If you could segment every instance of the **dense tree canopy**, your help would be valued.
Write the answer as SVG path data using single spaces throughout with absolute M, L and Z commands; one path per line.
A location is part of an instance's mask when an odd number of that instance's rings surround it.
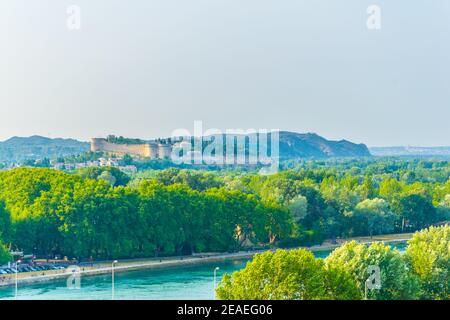
M 48 169 L 17 169 L 0 172 L 0 237 L 14 248 L 41 255 L 61 254 L 84 258 L 91 256 L 95 258 L 177 254 L 194 252 L 238 250 L 245 247 L 314 245 L 328 239 L 413 231 L 450 219 L 450 166 L 444 161 L 396 160 L 354 160 L 306 161 L 272 175 L 260 175 L 255 172 L 236 170 L 209 171 L 172 168 L 164 170 L 141 171 L 131 177 L 116 168 L 106 167 L 91 167 L 78 170 L 70 174 Z
M 84 178 L 103 180 L 107 182 L 112 186 L 123 186 L 127 185 L 130 180 L 129 176 L 118 169 L 113 167 L 88 167 L 82 168 L 77 170 L 77 174 Z
M 318 244 L 327 239 L 415 231 L 450 219 L 450 165 L 445 161 L 405 160 L 360 160 L 351 159 L 282 164 L 292 168 L 270 175 L 234 169 L 213 172 L 173 168 L 164 170 L 148 170 L 129 176 L 118 169 L 109 167 L 87 168 L 68 173 L 44 168 L 19 168 L 0 172 L 0 265 L 11 258 L 6 249 L 20 250 L 42 257 L 60 255 L 82 259 L 105 259 L 177 255 L 198 252 L 219 252 L 236 251 L 245 248 L 271 248 Z M 325 261 L 317 259 L 304 250 L 280 251 L 259 255 L 243 271 L 224 278 L 217 291 L 220 297 L 241 299 L 360 299 L 364 297 L 369 266 L 379 266 L 381 273 L 382 288 L 368 292 L 369 299 L 448 299 L 449 234 L 448 227 L 428 229 L 415 235 L 404 256 L 382 244 L 366 246 L 351 242 L 336 250 Z
M 44 256 L 50 256 L 58 254 L 82 258 L 103 258 L 182 254 L 195 252 L 239 250 L 242 246 L 271 245 L 280 239 L 291 235 L 293 226 L 290 213 L 287 209 L 278 204 L 259 200 L 253 195 L 240 192 L 214 188 L 203 192 L 195 190 L 184 184 L 162 184 L 156 180 L 143 181 L 138 188 L 116 187 L 104 179 L 91 179 L 47 169 L 18 169 L 0 173 L 0 198 L 5 201 L 6 209 L 0 205 L 1 234 L 6 238 L 10 238 L 14 248 Z
M 291 250 L 280 250 L 258 254 L 241 270 L 235 272 L 231 275 L 225 274 L 216 291 L 219 298 L 243 300 L 254 299 L 338 299 L 342 300 L 373 299 L 381 300 L 408 299 L 450 299 L 449 290 L 449 267 L 450 227 L 446 226 L 417 232 L 411 240 L 404 255 L 384 243 L 374 243 L 370 245 L 359 244 L 353 240 L 336 249 L 324 260 L 314 257 L 312 253 L 303 249 Z
M 327 265 L 337 267 L 350 273 L 357 283 L 359 288 L 361 297 L 365 295 L 366 282 L 371 274 L 369 267 L 374 266 L 380 270 L 380 288 L 377 290 L 371 290 L 368 294 L 368 298 L 382 300 L 407 299 L 412 299 L 417 298 L 417 291 L 418 284 L 417 280 L 409 271 L 407 265 L 398 251 L 393 249 L 388 245 L 381 243 L 375 243 L 368 246 L 352 241 L 335 250 L 325 260 Z
M 349 214 L 351 227 L 353 230 L 352 234 L 359 235 L 372 235 L 389 233 L 394 231 L 395 222 L 396 218 L 394 213 L 391 212 L 388 203 L 383 199 L 376 198 L 372 199 L 367 199 L 357 204 L 353 212 Z
M 450 299 L 450 227 L 449 225 L 437 228 L 433 227 L 416 233 L 409 242 L 405 257 L 413 272 L 420 278 L 421 289 L 421 298 L 426 299 Z
M 288 251 L 279 250 L 256 255 L 252 261 L 243 269 L 236 272 L 231 276 L 225 275 L 218 287 L 217 294 L 220 299 L 237 300 L 243 299 L 250 300 L 294 300 L 339 299 L 360 299 L 356 283 L 351 279 L 350 275 L 340 270 L 326 267 L 321 259 L 316 259 L 312 253 L 304 249 Z

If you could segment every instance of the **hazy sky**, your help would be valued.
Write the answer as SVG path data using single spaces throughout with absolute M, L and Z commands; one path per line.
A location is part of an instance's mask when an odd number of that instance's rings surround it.
M 205 128 L 265 128 L 317 133 L 331 139 L 346 139 L 374 146 L 387 145 L 450 145 L 450 0 L 308 0 L 115 0 L 0 0 L 0 141 L 15 135 L 26 136 L 35 134 L 83 139 L 110 134 L 147 138 L 170 135 L 177 128 L 193 129 L 193 120 L 203 120 Z M 81 30 L 71 32 L 67 27 L 67 7 L 73 3 L 81 7 Z M 381 30 L 370 30 L 366 27 L 367 7 L 375 3 L 381 7 Z

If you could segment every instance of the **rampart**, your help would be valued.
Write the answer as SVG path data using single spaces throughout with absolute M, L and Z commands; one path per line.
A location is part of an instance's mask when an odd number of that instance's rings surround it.
M 91 138 L 91 152 L 102 152 L 109 153 L 117 155 L 123 155 L 128 154 L 132 156 L 155 159 L 165 159 L 170 157 L 172 149 L 172 145 L 168 144 L 147 143 L 141 144 L 119 144 L 108 142 L 107 140 L 100 138 Z

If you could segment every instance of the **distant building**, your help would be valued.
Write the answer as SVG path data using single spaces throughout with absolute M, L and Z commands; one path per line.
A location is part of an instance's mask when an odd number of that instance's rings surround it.
M 127 154 L 132 156 L 145 158 L 156 159 L 166 159 L 170 158 L 172 150 L 172 145 L 169 143 L 161 143 L 151 142 L 139 144 L 121 144 L 108 142 L 106 139 L 98 138 L 91 138 L 91 152 L 102 152 L 120 156 Z

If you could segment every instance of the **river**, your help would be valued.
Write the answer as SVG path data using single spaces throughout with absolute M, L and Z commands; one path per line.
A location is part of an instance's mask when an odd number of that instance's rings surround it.
M 214 279 L 213 275 L 215 267 L 219 267 L 217 274 L 218 281 L 224 273 L 229 273 L 243 268 L 248 260 L 237 260 L 211 264 L 204 264 L 196 266 L 187 266 L 170 268 L 163 270 L 144 270 L 125 272 L 115 274 L 115 298 L 128 300 L 139 299 L 152 299 L 156 300 L 175 299 L 196 299 L 205 300 L 214 298 Z M 23 285 L 18 286 L 18 299 L 35 300 L 40 299 L 55 300 L 102 300 L 111 299 L 112 294 L 111 275 L 81 277 L 80 289 L 69 289 L 65 280 Z M 0 299 L 14 299 L 14 287 L 0 288 Z M 326 257 L 330 251 L 314 253 L 318 257 Z M 403 250 L 404 245 L 400 245 L 398 249 Z

